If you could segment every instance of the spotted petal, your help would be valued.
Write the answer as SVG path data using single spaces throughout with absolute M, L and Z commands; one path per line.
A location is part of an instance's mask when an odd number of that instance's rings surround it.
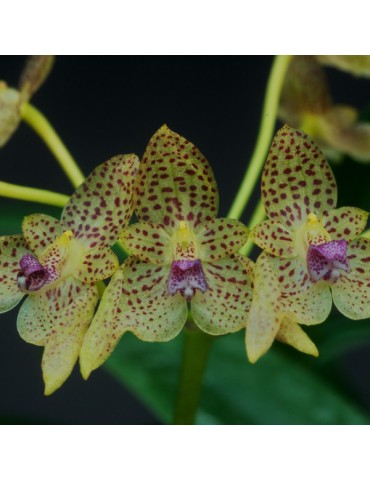
M 75 192 L 63 210 L 61 222 L 65 230 L 71 229 L 74 233 L 75 238 L 82 242 L 89 249 L 93 249 L 99 245 L 111 246 L 116 242 L 120 234 L 126 227 L 132 215 L 133 207 L 133 191 L 134 181 L 138 165 L 138 158 L 134 155 L 119 155 L 109 160 L 96 168 Z
M 304 353 L 317 357 L 319 353 L 316 347 L 312 341 L 308 336 L 296 322 L 291 320 L 288 318 L 283 318 L 278 332 L 276 338 L 279 341 L 290 345 L 296 349 Z
M 364 238 L 360 238 L 349 243 L 347 249 L 347 257 L 350 269 L 350 273 L 343 273 L 332 287 L 333 300 L 339 311 L 349 318 L 356 320 L 370 317 L 370 240 Z
M 139 221 L 157 223 L 173 227 L 179 220 L 188 221 L 195 226 L 203 222 L 208 221 L 217 215 L 218 207 L 218 195 L 217 188 L 210 165 L 205 158 L 195 146 L 187 140 L 169 129 L 164 125 L 154 135 L 148 145 L 139 169 L 136 193 L 136 210 Z
M 279 304 L 280 290 L 273 270 L 266 255 L 261 254 L 257 261 L 254 273 L 254 281 L 253 300 L 248 316 L 246 332 L 246 345 L 248 358 L 251 363 L 254 363 L 269 350 L 280 328 L 282 317 L 282 313 L 279 309 Z
M 186 320 L 187 314 L 187 307 L 186 300 L 178 293 L 171 295 L 168 291 L 168 282 L 170 270 L 170 266 L 158 266 L 142 262 L 132 257 L 124 268 L 123 293 L 120 303 L 121 314 L 121 328 L 131 331 L 142 340 L 149 341 L 168 341 L 175 337 L 181 330 Z
M 304 339 L 304 335 L 295 327 L 289 327 L 290 332 L 285 331 L 291 322 L 311 325 L 323 322 L 328 316 L 330 312 L 332 301 L 329 287 L 324 284 L 316 284 L 310 281 L 306 267 L 299 258 L 285 260 L 271 257 L 263 253 L 257 260 L 254 287 L 253 301 L 247 325 L 246 339 L 248 356 L 251 362 L 254 362 L 267 351 L 281 330 L 281 339 L 295 347 L 294 338 L 301 338 L 296 340 L 297 348 L 302 351 L 303 345 L 309 350 L 309 342 Z M 314 348 L 306 352 L 314 355 Z
M 22 228 L 23 234 L 31 251 L 37 256 L 41 255 L 44 250 L 60 236 L 63 234 L 59 220 L 44 214 L 34 214 L 25 217 L 22 223 Z
M 111 249 L 101 245 L 100 246 L 86 254 L 78 271 L 73 276 L 86 284 L 94 284 L 99 281 L 108 278 L 113 275 L 119 266 L 119 262 L 117 257 Z
M 119 327 L 121 311 L 119 307 L 119 303 L 122 295 L 123 281 L 123 270 L 119 269 L 112 278 L 101 299 L 98 310 L 85 336 L 80 353 L 80 363 L 81 373 L 84 379 L 87 379 L 92 371 L 96 369 L 106 361 L 114 349 L 121 336 L 121 331 Z
M 319 282 L 315 283 L 310 280 L 306 264 L 298 257 L 286 260 L 278 258 L 268 257 L 269 266 L 267 271 L 272 275 L 272 271 L 277 281 L 281 294 L 279 301 L 283 307 L 282 310 L 298 323 L 306 325 L 313 325 L 321 323 L 326 320 L 330 312 L 332 304 L 332 299 L 329 287 L 327 284 Z
M 195 232 L 199 246 L 199 258 L 204 261 L 213 262 L 220 259 L 237 252 L 246 242 L 248 238 L 248 228 L 238 221 L 233 219 L 217 218 L 202 224 L 195 228 Z
M 324 220 L 324 227 L 330 235 L 332 240 L 339 240 L 344 239 L 348 242 L 358 237 L 366 227 L 369 213 L 361 209 L 353 207 L 343 207 L 338 209 L 332 210 Z
M 19 111 L 21 99 L 19 91 L 7 87 L 4 83 L 0 82 L 0 147 L 3 147 L 8 141 L 18 127 L 21 119 Z
M 203 262 L 203 269 L 208 284 L 208 288 L 204 293 L 197 291 L 191 301 L 191 310 L 194 322 L 204 331 L 212 335 L 219 335 L 236 331 L 246 326 L 247 314 L 250 308 L 252 296 L 252 288 L 251 271 L 253 267 L 253 262 L 246 258 L 239 255 L 234 255 L 211 263 Z
M 45 395 L 49 395 L 59 388 L 69 376 L 78 358 L 85 333 L 93 317 L 96 303 L 98 299 L 98 295 L 96 287 L 80 286 L 80 292 L 73 302 L 66 308 L 62 310 L 62 314 L 58 316 L 58 320 L 54 321 L 52 330 L 46 339 L 46 343 L 42 360 L 42 368 L 45 385 Z
M 20 270 L 19 262 L 23 256 L 29 252 L 23 236 L 19 235 L 0 237 L 0 312 L 4 312 L 10 310 L 18 304 L 24 294 L 18 287 L 17 276 Z
M 51 332 L 54 324 L 60 320 L 60 316 L 75 302 L 79 295 L 91 287 L 83 287 L 81 283 L 70 278 L 51 288 L 42 290 L 29 295 L 22 305 L 19 311 L 17 321 L 17 329 L 22 339 L 29 343 L 44 346 L 46 342 L 47 337 Z
M 151 263 L 159 265 L 168 264 L 171 262 L 171 256 L 170 237 L 162 225 L 149 223 L 136 223 L 129 226 L 123 233 L 121 237 L 123 244 L 128 251 L 142 260 Z
M 254 227 L 249 237 L 254 241 L 254 243 L 267 252 L 275 256 L 288 258 L 293 256 L 295 251 L 292 234 L 291 231 L 278 221 L 271 220 L 267 220 Z
M 83 376 L 87 378 L 92 370 L 101 365 L 111 354 L 120 338 L 126 331 L 130 331 L 142 340 L 147 341 L 168 341 L 175 337 L 181 330 L 187 318 L 187 303 L 180 293 L 169 295 L 167 284 L 170 270 L 169 266 L 158 266 L 143 262 L 131 255 L 126 261 L 118 272 L 114 276 L 106 290 L 97 312 L 86 336 L 81 354 L 81 367 Z
M 335 180 L 330 167 L 323 155 L 311 139 L 303 133 L 284 125 L 275 136 L 265 166 L 262 177 L 262 194 L 266 212 L 270 219 L 277 220 L 289 228 L 301 224 L 306 218 L 309 213 L 314 213 L 320 217 L 328 215 L 329 211 L 335 208 L 337 200 L 337 189 Z
M 49 314 L 48 303 L 48 295 L 43 291 L 28 296 L 22 304 L 17 317 L 17 329 L 21 338 L 27 342 L 35 345 L 44 346 L 46 339 L 52 328 L 54 317 Z

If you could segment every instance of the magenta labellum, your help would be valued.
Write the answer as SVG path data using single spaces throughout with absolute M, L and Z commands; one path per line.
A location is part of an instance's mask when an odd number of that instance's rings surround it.
M 194 295 L 197 288 L 204 293 L 208 288 L 201 262 L 198 258 L 195 260 L 185 260 L 173 261 L 171 266 L 170 275 L 168 281 L 168 290 L 170 294 L 174 294 L 179 291 L 186 299 L 190 300 Z
M 21 269 L 18 275 L 18 285 L 21 290 L 25 292 L 30 292 L 39 290 L 44 286 L 48 279 L 48 272 L 39 262 L 34 256 L 30 254 L 25 254 L 21 259 L 19 263 Z
M 317 245 L 310 245 L 307 254 L 307 265 L 310 276 L 313 281 L 326 280 L 326 281 L 335 282 L 338 278 L 342 271 L 349 272 L 350 270 L 347 257 L 347 244 L 346 240 L 336 240 Z

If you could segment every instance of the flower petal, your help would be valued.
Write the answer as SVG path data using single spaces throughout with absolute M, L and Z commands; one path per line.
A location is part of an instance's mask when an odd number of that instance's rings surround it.
M 287 227 L 299 226 L 309 213 L 314 213 L 318 216 L 325 216 L 336 206 L 337 196 L 337 188 L 334 176 L 328 163 L 320 151 L 308 136 L 285 125 L 275 136 L 266 162 L 262 177 L 262 195 L 267 215 L 272 219 L 280 221 Z
M 254 283 L 253 298 L 247 321 L 246 334 L 246 341 L 247 355 L 250 362 L 254 363 L 269 350 L 280 328 L 282 317 L 282 313 L 279 307 L 280 290 L 276 278 L 275 274 L 265 254 L 261 254 L 257 260 L 254 273 Z
M 38 256 L 63 233 L 58 220 L 50 216 L 43 214 L 32 214 L 24 218 L 22 224 L 22 230 L 25 238 L 31 251 Z
M 184 326 L 187 316 L 187 302 L 179 293 L 173 296 L 168 293 L 167 285 L 169 273 L 169 266 L 161 267 L 143 262 L 131 255 L 113 277 L 104 294 L 98 310 L 86 335 L 81 353 L 81 367 L 82 375 L 86 378 L 90 375 L 91 371 L 99 367 L 110 356 L 121 337 L 126 331 L 130 331 L 143 341 L 168 341 L 175 337 Z
M 276 339 L 283 343 L 289 344 L 296 349 L 304 353 L 317 357 L 319 354 L 317 349 L 315 345 L 312 341 L 308 336 L 296 322 L 291 320 L 288 318 L 284 318 L 281 323 L 280 328 L 277 334 Z
M 330 235 L 332 240 L 339 240 L 344 239 L 348 242 L 358 237 L 362 231 L 366 228 L 369 213 L 359 208 L 353 207 L 343 207 L 338 209 L 332 210 L 324 220 L 324 227 Z
M 121 237 L 123 244 L 128 251 L 142 260 L 151 263 L 159 265 L 167 264 L 171 263 L 171 258 L 170 237 L 162 225 L 149 223 L 136 223 L 129 226 L 123 233 Z
M 54 319 L 52 315 L 48 315 L 48 298 L 45 292 L 42 291 L 35 294 L 29 295 L 22 304 L 17 317 L 17 329 L 21 338 L 28 343 L 41 346 L 45 345 L 46 337 L 51 331 Z
M 332 301 L 329 285 L 323 284 L 316 284 L 310 281 L 305 265 L 299 258 L 286 260 L 271 257 L 263 253 L 258 259 L 256 264 L 253 301 L 247 325 L 247 351 L 250 361 L 254 362 L 269 349 L 275 337 L 281 329 L 282 338 L 286 338 L 288 343 L 299 349 L 299 345 L 305 344 L 308 349 L 309 342 L 304 343 L 303 338 L 296 327 L 289 335 L 282 323 L 288 324 L 292 322 L 311 325 L 323 322 L 330 313 Z M 294 334 L 302 337 L 299 344 L 297 339 L 297 347 L 287 340 Z M 310 349 L 312 355 L 314 350 Z
M 293 256 L 295 251 L 292 234 L 290 230 L 277 221 L 267 220 L 254 227 L 252 231 L 251 230 L 250 237 L 254 243 L 267 252 L 275 256 L 284 257 L 288 258 Z
M 28 58 L 20 78 L 19 85 L 20 90 L 25 94 L 27 98 L 31 97 L 40 87 L 44 82 L 48 76 L 51 70 L 54 63 L 54 56 L 48 55 L 35 55 Z
M 325 72 L 321 66 L 317 63 L 314 56 L 294 56 L 289 65 L 282 92 L 279 109 L 279 115 L 281 119 L 290 125 L 299 128 L 304 114 L 308 112 L 313 113 L 320 114 L 326 111 L 331 105 L 331 101 L 328 83 Z
M 19 111 L 21 99 L 20 93 L 16 90 L 7 87 L 0 81 L 0 148 L 6 144 L 18 127 L 21 120 Z
M 310 278 L 305 263 L 298 257 L 286 260 L 272 257 L 268 257 L 263 263 L 269 262 L 270 266 L 268 271 L 270 275 L 274 274 L 278 283 L 278 287 L 281 292 L 281 296 L 279 298 L 280 310 L 284 312 L 286 317 L 289 313 L 289 317 L 298 323 L 306 325 L 313 325 L 321 323 L 326 320 L 330 312 L 332 304 L 332 299 L 329 286 L 323 282 L 314 283 Z
M 98 300 L 98 293 L 96 287 L 80 286 L 80 292 L 73 302 L 68 306 L 54 323 L 51 331 L 46 340 L 42 362 L 42 368 L 45 385 L 45 395 L 49 395 L 61 386 L 69 376 L 78 358 L 85 333 L 93 317 L 96 304 Z
M 158 266 L 146 263 L 132 257 L 123 268 L 124 275 L 123 280 L 123 294 L 119 306 L 122 311 L 121 318 L 121 328 L 132 332 L 143 341 L 169 341 L 179 333 L 185 324 L 188 310 L 186 300 L 178 293 L 171 295 L 168 290 L 168 282 L 170 270 L 170 266 Z
M 350 268 L 350 273 L 343 273 L 332 287 L 333 300 L 336 306 L 341 313 L 351 319 L 356 320 L 370 317 L 370 240 L 364 238 L 360 238 L 349 243 L 347 249 L 347 257 Z
M 332 287 L 332 292 L 334 304 L 341 313 L 352 320 L 360 320 L 370 317 L 370 281 L 363 282 L 355 278 L 348 276 L 342 275 Z
M 65 232 L 50 245 L 46 248 L 38 258 L 39 263 L 44 267 L 48 274 L 47 280 L 45 285 L 54 282 L 61 277 L 70 256 L 71 252 L 71 246 L 74 241 L 71 231 Z M 67 273 L 62 276 L 69 276 L 70 272 Z
M 111 249 L 101 245 L 100 246 L 86 254 L 79 269 L 73 276 L 85 284 L 94 284 L 99 281 L 108 278 L 113 275 L 120 265 L 117 257 Z
M 203 262 L 203 269 L 208 284 L 208 288 L 204 293 L 197 291 L 191 301 L 191 311 L 194 321 L 201 330 L 212 335 L 219 335 L 233 332 L 245 327 L 246 321 L 252 298 L 252 285 L 251 272 L 253 264 L 250 260 L 245 257 L 243 258 L 239 255 L 234 255 L 211 263 Z
M 154 134 L 148 145 L 139 169 L 136 193 L 136 211 L 139 221 L 158 223 L 168 226 L 175 226 L 179 220 L 188 221 L 195 226 L 216 216 L 218 211 L 218 195 L 217 188 L 210 165 L 198 149 L 187 140 L 169 129 L 165 124 Z
M 60 318 L 76 300 L 80 294 L 85 295 L 86 290 L 91 290 L 91 286 L 84 286 L 79 282 L 70 278 L 47 290 L 42 290 L 28 296 L 22 305 L 19 311 L 17 321 L 17 326 L 18 332 L 22 339 L 29 343 L 37 345 L 45 345 L 48 336 L 51 332 L 55 323 L 61 322 Z
M 370 122 L 358 122 L 358 112 L 354 107 L 338 105 L 331 108 L 325 114 L 315 118 L 315 130 L 317 138 L 324 150 L 326 149 L 329 153 L 333 152 L 338 152 L 344 153 L 360 161 L 367 162 L 370 160 Z M 336 153 L 336 157 L 341 157 Z
M 22 235 L 15 235 L 13 236 L 0 237 L 0 312 L 5 312 L 16 306 L 24 295 L 24 293 L 18 288 L 17 275 L 20 271 L 20 267 L 19 263 L 22 257 L 29 252 L 25 241 Z
M 61 222 L 65 230 L 71 229 L 74 233 L 74 237 L 79 240 L 89 249 L 93 249 L 99 245 L 111 246 L 116 242 L 120 234 L 128 224 L 133 212 L 133 191 L 134 181 L 138 165 L 138 159 L 134 154 L 116 156 L 97 167 L 74 193 L 62 212 Z
M 215 261 L 237 252 L 247 241 L 249 231 L 247 227 L 237 220 L 225 218 L 217 218 L 201 224 L 195 228 L 195 233 L 198 241 L 199 251 L 199 258 L 204 261 L 211 262 Z
M 88 378 L 92 371 L 96 369 L 105 362 L 113 351 L 122 334 L 120 332 L 119 326 L 120 312 L 119 303 L 122 295 L 123 281 L 123 270 L 119 269 L 112 278 L 102 297 L 96 314 L 84 338 L 80 354 L 80 363 L 81 373 L 84 379 Z
M 366 238 L 361 237 L 354 240 L 348 243 L 347 248 L 347 259 L 349 264 L 350 270 L 350 274 L 345 275 L 363 282 L 370 282 L 370 240 Z
M 119 262 L 115 253 L 109 248 L 101 245 L 87 254 L 84 259 L 81 266 L 78 271 L 74 276 L 76 278 L 85 284 L 93 284 L 112 276 L 119 266 Z
M 324 65 L 327 66 L 335 67 L 349 73 L 360 76 L 370 77 L 370 55 L 318 55 L 316 57 L 319 62 Z

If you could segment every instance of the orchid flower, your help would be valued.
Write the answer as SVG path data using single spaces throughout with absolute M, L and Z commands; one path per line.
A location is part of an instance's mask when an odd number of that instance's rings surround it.
M 253 362 L 266 352 L 284 324 L 284 319 L 288 318 L 298 324 L 311 325 L 323 322 L 329 314 L 333 300 L 339 311 L 351 319 L 363 319 L 370 316 L 370 241 L 359 236 L 366 226 L 368 213 L 358 208 L 350 207 L 335 208 L 337 201 L 337 186 L 331 169 L 323 155 L 311 139 L 300 131 L 284 126 L 275 136 L 262 175 L 262 196 L 268 219 L 254 228 L 251 234 L 252 240 L 268 254 L 257 262 L 254 300 L 247 325 L 247 348 L 249 357 Z M 308 353 L 315 354 L 314 347 L 306 345 Z
M 244 327 L 251 300 L 251 280 L 249 274 L 253 263 L 246 258 L 243 265 L 237 252 L 248 238 L 248 229 L 236 219 L 216 218 L 219 200 L 217 186 L 209 163 L 196 147 L 187 140 L 163 126 L 150 140 L 139 169 L 136 184 L 136 215 L 139 222 L 130 226 L 121 237 L 126 248 L 132 254 L 114 276 L 104 295 L 97 313 L 87 333 L 81 352 L 81 371 L 85 378 L 108 358 L 121 336 L 128 330 L 144 341 L 169 341 L 179 333 L 187 320 L 189 307 L 193 321 L 203 331 L 212 335 L 219 335 L 236 331 Z
M 325 154 L 334 159 L 339 159 L 345 153 L 360 161 L 370 161 L 370 123 L 358 121 L 358 111 L 352 106 L 334 104 L 331 96 L 326 74 L 316 58 L 312 56 L 295 56 L 292 60 L 289 67 L 283 88 L 279 111 L 279 116 L 284 122 L 309 134 L 318 144 Z M 357 66 L 356 62 L 344 61 L 342 57 L 335 57 L 341 60 L 348 68 Z M 363 67 L 369 64 L 369 58 L 361 57 Z M 320 62 L 324 61 L 324 57 L 320 57 Z M 328 61 L 333 57 L 328 56 Z
M 0 238 L 0 311 L 4 312 L 16 306 L 24 296 L 28 295 L 21 307 L 18 315 L 17 326 L 20 336 L 27 342 L 44 347 L 42 366 L 46 394 L 51 394 L 68 378 L 78 357 L 84 335 L 92 319 L 98 298 L 97 282 L 109 277 L 117 270 L 119 264 L 117 258 L 110 248 L 118 239 L 120 232 L 125 229 L 132 215 L 134 178 L 139 161 L 135 155 L 124 155 L 115 157 L 96 168 L 72 196 L 62 212 L 60 221 L 44 214 L 36 214 L 25 217 L 22 226 L 22 234 Z
M 27 61 L 19 81 L 19 89 L 9 88 L 4 81 L 0 81 L 0 148 L 6 144 L 18 127 L 21 120 L 21 109 L 23 104 L 29 101 L 32 96 L 40 87 L 43 84 L 50 72 L 54 62 L 54 56 L 31 56 Z

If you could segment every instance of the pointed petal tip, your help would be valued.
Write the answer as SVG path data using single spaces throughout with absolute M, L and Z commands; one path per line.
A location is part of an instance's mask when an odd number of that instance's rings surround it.
M 49 380 L 49 381 L 44 378 L 45 386 L 44 390 L 44 394 L 45 396 L 49 396 L 55 392 L 61 385 L 60 382 L 56 382 L 52 380 Z
M 80 361 L 80 371 L 82 376 L 85 381 L 89 378 L 93 370 L 94 369 L 89 368 Z
M 88 355 L 85 353 L 85 349 L 83 344 L 80 354 L 79 364 L 80 366 L 80 372 L 84 380 L 88 380 L 91 374 L 97 367 L 92 365 L 91 361 L 89 361 Z

